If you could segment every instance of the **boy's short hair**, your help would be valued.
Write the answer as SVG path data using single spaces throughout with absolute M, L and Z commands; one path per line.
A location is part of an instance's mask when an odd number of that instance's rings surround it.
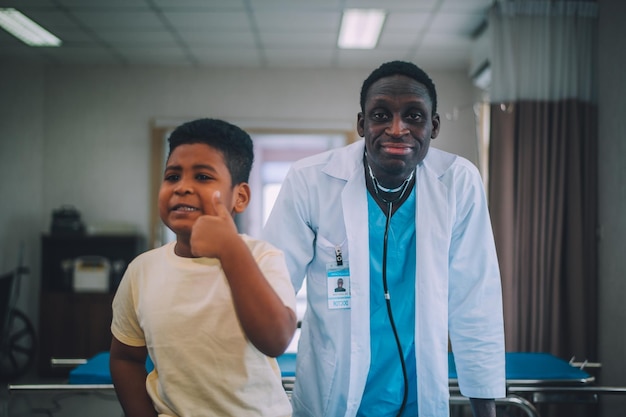
M 432 114 L 435 114 L 437 109 L 437 96 L 435 86 L 430 77 L 420 68 L 416 65 L 410 62 L 400 61 L 390 61 L 383 64 L 372 72 L 363 83 L 360 95 L 360 101 L 361 111 L 364 111 L 365 104 L 368 91 L 372 84 L 383 78 L 395 75 L 401 75 L 409 77 L 422 84 L 427 88 L 432 104 Z
M 207 118 L 203 118 L 184 123 L 177 127 L 168 137 L 169 147 L 168 159 L 174 149 L 181 145 L 202 143 L 222 152 L 225 163 L 230 173 L 232 181 L 232 186 L 244 182 L 248 182 L 254 158 L 253 145 L 251 138 L 244 130 L 223 120 Z

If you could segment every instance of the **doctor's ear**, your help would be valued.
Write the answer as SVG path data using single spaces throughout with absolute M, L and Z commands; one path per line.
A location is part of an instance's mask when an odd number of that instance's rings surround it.
M 357 116 L 357 132 L 360 137 L 364 137 L 364 117 L 362 112 L 359 112 Z
M 432 118 L 432 124 L 431 139 L 433 139 L 437 138 L 440 128 L 441 121 L 438 113 L 435 113 Z

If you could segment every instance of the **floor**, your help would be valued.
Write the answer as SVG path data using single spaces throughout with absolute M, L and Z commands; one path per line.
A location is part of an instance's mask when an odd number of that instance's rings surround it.
M 115 395 L 112 391 L 106 392 L 61 392 L 47 391 L 45 392 L 31 392 L 27 394 L 23 392 L 18 393 L 12 392 L 8 403 L 3 405 L 3 416 L 12 417 L 49 416 L 62 417 L 82 417 L 86 416 L 95 417 L 113 417 L 118 416 L 123 417 L 123 413 Z
M 3 383 L 0 395 L 0 417 L 35 417 L 39 416 L 62 417 L 123 417 L 123 413 L 113 389 L 97 390 L 35 389 L 39 385 L 67 385 L 67 380 L 56 378 L 42 378 L 34 374 L 28 374 L 16 381 L 12 381 L 11 384 Z

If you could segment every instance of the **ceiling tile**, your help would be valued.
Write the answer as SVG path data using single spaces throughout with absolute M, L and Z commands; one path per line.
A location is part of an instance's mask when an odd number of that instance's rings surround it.
M 475 32 L 477 28 L 483 24 L 485 17 L 479 13 L 449 13 L 439 12 L 433 19 L 431 25 L 431 31 L 434 33 L 440 33 L 442 32 L 459 35 L 470 37 Z
M 211 1 L 203 0 L 152 0 L 153 3 L 159 7 L 165 9 L 201 9 L 203 8 L 217 10 L 245 10 L 245 4 L 244 0 L 209 0 Z
M 0 46 L 5 47 L 10 47 L 14 46 L 17 47 L 23 45 L 19 40 L 7 32 L 3 30 L 0 30 Z
M 337 35 L 333 32 L 312 33 L 300 32 L 293 32 L 286 36 L 284 32 L 279 33 L 271 32 L 273 33 L 265 32 L 260 34 L 261 42 L 264 48 L 289 47 L 297 46 L 304 47 L 321 47 L 334 48 L 336 43 Z
M 417 34 L 408 31 L 391 33 L 385 30 L 381 35 L 378 43 L 377 48 L 410 48 L 414 46 L 416 42 Z
M 35 7 L 40 7 L 44 6 L 54 8 L 56 5 L 54 0 L 18 0 L 20 1 L 12 0 L 0 0 L 0 8 L 15 8 L 21 11 Z
M 430 10 L 434 9 L 440 0 L 387 0 L 383 2 L 379 0 L 345 0 L 345 8 L 375 8 L 391 10 L 395 9 L 416 10 Z
M 189 49 L 192 55 L 200 59 L 208 59 L 226 58 L 250 56 L 258 60 L 260 57 L 256 49 L 244 48 L 231 48 L 209 47 L 192 46 Z
M 308 11 L 317 10 L 327 10 L 332 9 L 339 10 L 344 0 L 313 0 L 315 1 L 307 0 L 264 0 L 260 1 L 250 1 L 251 8 L 256 12 L 264 10 L 283 10 L 281 11 L 290 10 Z
M 312 48 L 283 48 L 279 49 L 268 49 L 263 52 L 269 61 L 271 66 L 301 67 L 305 66 L 310 67 L 321 66 L 325 66 L 329 65 L 333 57 L 334 50 L 328 48 L 324 49 Z
M 128 8 L 147 7 L 147 4 L 145 0 L 108 0 L 104 1 L 100 0 L 54 0 L 62 5 L 70 7 L 85 8 Z
M 295 31 L 323 32 L 326 31 L 338 31 L 341 19 L 341 14 L 337 12 L 310 12 L 306 13 L 296 12 L 278 12 L 274 13 L 262 12 L 257 12 L 255 15 L 255 20 L 260 31 L 287 32 L 291 33 Z
M 72 12 L 80 21 L 83 24 L 92 28 L 97 31 L 99 29 L 118 29 L 123 28 L 146 29 L 163 29 L 163 25 L 157 14 L 151 11 L 139 11 L 129 10 L 122 13 L 110 11 L 79 11 Z
M 177 31 L 177 35 L 186 43 L 190 45 L 209 47 L 242 47 L 251 49 L 255 47 L 255 39 L 253 34 L 250 30 L 230 31 L 217 31 L 198 29 L 196 30 L 189 30 Z
M 49 9 L 41 10 L 43 9 L 34 9 L 36 10 L 25 11 L 24 14 L 38 24 L 56 35 L 56 31 L 62 28 L 80 28 L 70 15 L 62 11 L 56 11 Z
M 444 0 L 440 8 L 441 11 L 485 11 L 490 8 L 494 1 L 495 0 Z
M 225 30 L 229 32 L 236 30 L 249 28 L 249 19 L 245 13 L 230 11 L 165 11 L 164 15 L 172 25 L 182 31 L 187 30 L 195 30 L 202 29 L 215 31 L 220 30 Z
M 146 46 L 133 48 L 127 47 L 116 48 L 117 52 L 129 61 L 129 63 L 156 62 L 161 58 L 169 61 L 174 60 L 178 60 L 190 62 L 185 51 L 176 46 L 172 45 L 173 46 Z
M 431 18 L 431 13 L 425 12 L 421 13 L 397 12 L 390 12 L 387 16 L 384 26 L 384 30 L 388 32 L 404 32 L 408 29 L 415 32 L 421 32 L 421 28 L 428 25 Z
M 92 47 L 94 46 L 83 47 L 77 46 L 79 47 L 73 47 L 57 48 L 47 51 L 46 56 L 50 57 L 53 62 L 72 64 L 124 64 L 113 52 L 103 47 Z
M 98 36 L 109 44 L 114 46 L 118 45 L 122 46 L 155 45 L 167 46 L 176 44 L 177 41 L 171 33 L 162 31 L 134 31 L 130 30 L 118 31 L 110 31 L 100 30 Z
M 85 43 L 94 42 L 94 36 L 77 27 L 69 28 L 62 27 L 64 28 L 58 28 L 54 30 L 54 35 L 61 39 L 62 43 L 62 47 L 74 43 Z
M 421 40 L 420 47 L 427 49 L 444 48 L 461 50 L 470 49 L 473 43 L 473 42 L 470 38 L 463 36 L 428 32 Z
M 208 54 L 201 56 L 197 59 L 197 65 L 205 67 L 218 68 L 232 67 L 241 68 L 249 67 L 258 68 L 266 67 L 259 58 L 252 54 L 238 54 L 230 53 L 220 54 L 214 53 L 216 54 Z

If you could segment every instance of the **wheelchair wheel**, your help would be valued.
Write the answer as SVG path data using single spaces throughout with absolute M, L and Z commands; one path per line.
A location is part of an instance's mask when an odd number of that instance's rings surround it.
M 25 374 L 34 362 L 36 351 L 36 335 L 33 325 L 27 316 L 19 310 L 10 309 L 7 323 L 7 327 L 4 332 L 0 348 L 0 380 L 8 382 Z

